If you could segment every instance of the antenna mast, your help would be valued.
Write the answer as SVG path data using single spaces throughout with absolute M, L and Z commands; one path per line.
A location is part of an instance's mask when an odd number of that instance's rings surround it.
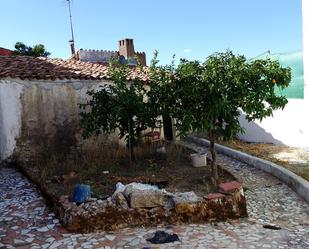
M 75 58 L 75 47 L 74 38 L 73 25 L 72 21 L 71 6 L 71 0 L 67 0 L 69 9 L 70 26 L 71 30 L 71 40 L 69 40 L 70 45 L 71 49 L 71 53 L 73 58 Z

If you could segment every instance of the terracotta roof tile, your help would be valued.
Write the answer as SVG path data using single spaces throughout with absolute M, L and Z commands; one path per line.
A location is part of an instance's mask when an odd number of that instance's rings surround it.
M 95 80 L 109 79 L 108 72 L 108 66 L 104 65 L 87 62 L 83 62 L 74 60 L 50 59 L 49 58 L 21 56 L 13 57 L 0 56 L 0 79 L 9 77 L 14 78 L 33 80 L 44 80 L 67 79 Z M 128 76 L 128 80 L 139 78 L 143 81 L 147 82 L 147 74 L 145 69 L 141 71 L 133 67 L 131 72 Z

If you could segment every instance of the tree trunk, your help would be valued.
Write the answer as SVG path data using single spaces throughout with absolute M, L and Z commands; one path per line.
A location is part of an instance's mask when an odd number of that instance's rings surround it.
M 129 133 L 128 142 L 128 146 L 130 158 L 129 157 L 130 163 L 130 167 L 132 166 L 132 162 L 135 162 L 134 144 L 133 139 L 134 141 L 134 138 L 132 126 L 132 122 L 133 124 L 132 118 L 129 118 L 128 121 L 128 129 Z
M 135 162 L 135 158 L 136 160 L 134 150 L 134 146 L 131 145 L 130 148 L 130 155 L 131 165 L 133 161 L 134 162 Z
M 218 170 L 216 156 L 215 145 L 214 141 L 214 137 L 212 136 L 210 136 L 210 152 L 212 156 L 211 168 L 212 170 L 212 177 L 215 184 L 216 185 L 218 184 L 219 180 L 218 174 Z

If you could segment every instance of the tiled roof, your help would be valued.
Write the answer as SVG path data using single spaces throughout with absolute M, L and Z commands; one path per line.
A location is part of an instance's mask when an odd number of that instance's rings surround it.
M 24 56 L 10 57 L 0 56 L 0 79 L 7 78 L 7 77 L 14 78 L 33 80 L 77 79 L 84 80 L 96 80 L 109 79 L 108 72 L 108 66 L 94 63 L 84 62 L 73 60 L 52 59 L 40 57 L 32 57 Z M 131 72 L 128 76 L 128 80 L 139 78 L 143 81 L 147 82 L 147 75 L 145 72 L 141 72 L 136 68 L 132 68 Z
M 11 56 L 13 53 L 14 52 L 10 50 L 5 48 L 0 47 L 0 55 L 5 56 Z

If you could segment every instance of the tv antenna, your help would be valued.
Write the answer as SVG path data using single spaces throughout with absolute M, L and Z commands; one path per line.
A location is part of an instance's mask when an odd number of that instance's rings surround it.
M 67 0 L 68 4 L 69 12 L 70 23 L 71 33 L 71 40 L 69 40 L 70 45 L 71 49 L 72 58 L 75 58 L 75 47 L 74 38 L 73 25 L 72 20 L 71 5 L 71 0 Z

